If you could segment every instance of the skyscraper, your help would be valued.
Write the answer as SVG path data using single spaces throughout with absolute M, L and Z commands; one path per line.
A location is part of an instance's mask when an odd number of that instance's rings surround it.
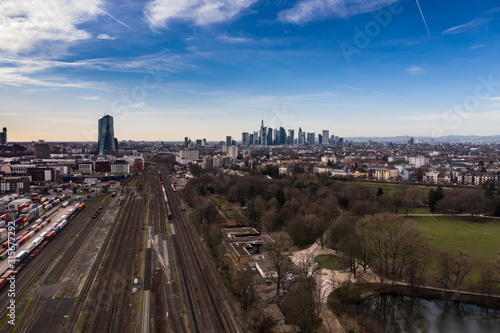
M 98 127 L 98 154 L 103 155 L 107 152 L 116 151 L 114 135 L 113 117 L 108 115 L 107 115 L 100 119 L 99 118 Z
M 263 120 L 262 121 L 260 131 L 259 144 L 262 145 L 267 145 L 267 129 L 264 125 Z
M 226 136 L 226 144 L 227 146 L 231 146 L 232 144 L 232 137 L 230 136 Z
M 267 131 L 267 140 L 266 145 L 272 145 L 273 143 L 273 130 L 272 128 L 268 128 Z
M 8 128 L 4 127 L 2 132 L 0 132 L 0 144 L 7 144 L 7 129 Z
M 286 132 L 285 128 L 281 127 L 280 126 L 279 133 L 279 138 L 280 142 L 277 144 L 282 145 L 286 144 Z
M 299 145 L 304 143 L 303 140 L 303 133 L 301 127 L 299 127 L 298 134 L 298 143 Z
M 247 146 L 249 145 L 249 133 L 247 132 L 243 132 L 242 135 L 242 145 Z
M 323 145 L 330 143 L 329 140 L 330 139 L 329 130 L 323 130 L 322 133 L 322 144 L 325 144 Z
M 292 144 L 293 146 L 294 142 L 294 131 L 295 130 L 292 129 L 288 130 L 288 135 L 287 142 L 288 144 Z

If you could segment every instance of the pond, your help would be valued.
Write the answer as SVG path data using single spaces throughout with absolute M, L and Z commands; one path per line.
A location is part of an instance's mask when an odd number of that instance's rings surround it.
M 463 332 L 485 333 L 500 332 L 500 310 L 490 309 L 474 305 L 463 303 L 438 300 L 428 300 L 421 298 L 403 296 L 381 295 L 361 302 L 358 306 L 357 310 L 368 315 L 376 320 L 380 326 L 390 332 L 410 332 L 414 333 L 421 332 L 437 333 L 448 332 L 458 333 Z

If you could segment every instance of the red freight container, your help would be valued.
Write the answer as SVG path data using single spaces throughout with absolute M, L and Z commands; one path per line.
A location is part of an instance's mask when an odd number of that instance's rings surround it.
M 2 289 L 5 285 L 7 282 L 7 280 L 2 278 L 0 278 L 0 289 Z
M 0 278 L 5 279 L 6 279 L 12 276 L 16 275 L 17 272 L 13 270 L 9 270 Z
M 56 235 L 56 231 L 51 231 L 46 237 L 45 239 L 50 240 Z
M 4 249 L 7 249 L 8 247 L 8 241 L 6 241 L 2 244 L 2 248 Z
M 5 215 L 1 215 L 0 218 L 0 219 L 5 220 L 9 217 L 7 214 L 3 214 Z

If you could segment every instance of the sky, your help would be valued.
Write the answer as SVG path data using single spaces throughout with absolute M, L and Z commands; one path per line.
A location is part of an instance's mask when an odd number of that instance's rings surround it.
M 497 135 L 500 121 L 500 4 L 493 0 L 421 0 L 417 1 L 375 0 L 176 0 L 124 1 L 94 0 L 2 0 L 0 8 L 0 127 L 8 127 L 8 141 L 97 141 L 97 120 L 105 114 L 114 116 L 115 136 L 120 140 L 148 140 L 179 141 L 186 137 L 219 141 L 230 135 L 239 140 L 242 132 L 256 132 L 264 119 L 264 125 L 320 133 L 323 129 L 341 137 L 481 135 Z

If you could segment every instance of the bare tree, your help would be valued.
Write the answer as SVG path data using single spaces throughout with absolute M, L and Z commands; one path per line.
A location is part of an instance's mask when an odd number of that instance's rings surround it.
M 366 217 L 359 221 L 357 225 L 357 231 L 366 242 L 369 249 L 373 257 L 372 261 L 375 265 L 381 279 L 397 275 L 401 277 L 405 266 L 412 257 L 416 256 L 420 253 L 421 249 L 426 247 L 428 242 L 424 232 L 413 222 L 393 214 L 384 213 Z
M 454 277 L 454 285 L 457 289 L 461 285 L 463 281 L 469 274 L 472 269 L 473 265 L 472 259 L 471 259 L 469 254 L 465 251 L 460 251 L 452 256 L 452 273 Z
M 288 252 L 292 250 L 293 241 L 287 233 L 283 231 L 272 233 L 271 232 L 270 236 L 274 241 L 274 243 L 266 244 L 264 248 L 265 257 L 270 261 L 277 274 L 277 286 L 276 295 L 279 296 L 281 283 L 284 279 L 286 272 L 290 266 L 290 260 L 288 256 Z
M 339 246 L 339 250 L 341 253 L 342 260 L 344 265 L 352 272 L 356 279 L 356 272 L 359 265 L 358 262 L 358 258 L 361 252 L 361 240 L 358 234 L 353 233 L 348 235 L 347 235 L 340 241 Z
M 437 278 L 439 282 L 443 283 L 446 290 L 450 282 L 453 282 L 453 286 L 457 288 L 461 285 L 464 280 L 469 274 L 473 267 L 471 258 L 467 252 L 461 250 L 456 253 L 452 253 L 445 251 L 441 253 L 440 262 L 440 271 Z
M 481 291 L 482 294 L 490 295 L 494 293 L 499 282 L 499 279 L 491 269 L 487 269 L 489 270 L 482 271 L 480 277 L 479 284 Z

